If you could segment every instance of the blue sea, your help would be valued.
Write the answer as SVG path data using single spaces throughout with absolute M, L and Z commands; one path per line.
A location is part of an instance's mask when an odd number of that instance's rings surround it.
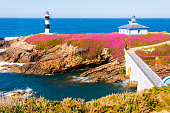
M 36 96 L 42 96 L 47 99 L 54 100 L 61 100 L 67 97 L 78 98 L 82 98 L 88 101 L 92 99 L 96 99 L 110 94 L 115 93 L 135 92 L 135 90 L 126 88 L 123 86 L 127 82 L 117 83 L 81 83 L 77 81 L 69 81 L 73 78 L 75 78 L 86 70 L 80 70 L 78 71 L 70 72 L 62 74 L 57 74 L 53 76 L 48 76 L 28 75 L 22 74 L 4 73 L 0 73 L 0 95 L 5 92 L 17 90 L 25 90 L 29 88 L 36 92 Z M 56 33 L 76 34 L 81 33 L 103 33 L 118 32 L 118 27 L 122 25 L 128 24 L 129 19 L 72 19 L 55 19 L 51 18 L 51 32 Z M 33 19 L 29 18 L 0 18 L 0 38 L 11 37 L 22 36 L 26 36 L 32 34 L 44 33 L 44 20 L 39 18 Z M 150 32 L 157 32 L 165 31 L 170 32 L 170 19 L 137 19 L 138 23 L 139 23 L 148 27 Z M 86 79 L 85 77 L 80 79 Z
M 60 19 L 52 18 L 50 22 L 51 22 L 50 27 L 51 25 L 51 32 L 56 33 L 76 34 L 79 33 L 103 33 L 118 32 L 118 28 L 117 27 L 127 24 L 130 19 L 126 18 L 128 19 Z M 44 33 L 44 19 L 40 18 L 33 19 L 29 18 L 0 18 L 0 38 L 9 37 L 22 36 L 26 36 L 32 34 Z M 144 25 L 151 28 L 148 30 L 151 32 L 157 32 L 165 31 L 170 32 L 170 18 L 165 18 L 167 19 L 137 19 L 138 23 Z

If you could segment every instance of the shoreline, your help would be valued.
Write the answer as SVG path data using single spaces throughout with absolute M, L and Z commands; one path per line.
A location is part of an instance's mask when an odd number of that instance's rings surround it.
M 102 55 L 103 58 L 98 59 L 90 60 L 83 61 L 80 55 L 76 55 L 78 52 L 79 54 L 79 49 L 76 53 L 74 53 L 75 55 L 72 55 L 72 52 L 66 52 L 66 54 L 67 55 L 61 56 L 61 54 L 58 54 L 59 56 L 64 58 L 66 56 L 66 59 L 73 57 L 70 62 L 72 65 L 68 64 L 66 66 L 68 65 L 69 66 L 67 70 L 67 68 L 60 72 L 67 72 L 82 69 L 91 69 L 95 67 L 105 64 L 107 64 L 109 59 L 111 56 L 107 54 L 106 55 Z M 24 52 L 23 55 L 26 54 L 30 54 L 30 55 L 35 51 L 36 51 L 35 55 L 39 54 L 35 48 L 31 45 L 27 43 L 25 43 L 25 39 L 27 39 L 27 37 L 21 37 L 10 41 L 13 41 L 11 45 L 7 48 L 2 50 L 1 54 L 8 53 L 7 56 L 15 54 L 18 56 L 17 54 L 21 54 L 21 52 Z M 30 66 L 35 64 L 38 60 L 35 62 L 29 62 L 29 60 L 23 61 L 23 60 L 20 62 L 24 62 L 26 63 L 21 63 L 21 65 L 17 65 L 20 63 L 8 63 L 2 62 L 4 63 L 0 66 L 3 66 L 1 70 L 5 70 L 5 66 L 8 71 L 15 73 L 31 74 L 40 75 L 37 73 L 32 73 L 26 72 L 26 73 L 22 71 L 22 67 L 26 68 L 30 68 Z M 45 50 L 45 54 L 48 54 L 47 52 L 49 51 L 50 55 L 54 51 L 54 54 L 58 53 L 56 52 L 52 49 L 60 49 L 62 50 L 57 51 L 59 52 L 64 51 L 62 52 L 69 51 L 73 51 L 72 46 L 67 47 L 67 45 L 63 44 L 65 45 L 57 46 L 51 49 Z M 47 55 L 43 56 L 47 58 L 44 59 L 45 63 L 47 59 L 48 62 L 48 59 L 51 60 L 51 58 L 48 58 Z M 78 64 L 74 64 L 75 66 L 76 67 L 72 67 L 73 63 L 73 62 L 75 59 L 79 59 L 78 60 L 74 62 Z M 42 75 L 52 75 L 56 73 L 46 73 L 42 72 L 45 73 Z M 16 62 L 15 59 L 12 59 L 12 61 L 10 60 L 7 61 L 11 62 L 13 61 Z M 41 53 L 41 50 L 40 53 L 40 54 L 44 54 L 44 52 Z M 59 60 L 61 60 L 57 58 L 55 55 L 56 59 Z M 63 61 L 64 60 L 59 61 L 62 63 Z M 63 51 L 62 48 L 63 49 L 67 49 Z M 19 52 L 19 53 L 16 54 L 16 52 Z M 57 61 L 53 60 L 51 61 L 55 61 L 55 62 Z M 51 65 L 51 62 L 50 64 L 47 65 Z M 51 57 L 55 57 L 53 56 L 51 56 Z M 68 61 L 69 60 L 65 61 L 68 62 Z M 11 58 L 13 57 L 8 57 Z M 31 56 L 30 58 L 32 59 Z M 20 58 L 15 58 L 18 59 Z M 14 50 L 15 52 L 13 52 Z M 57 63 L 56 65 L 58 65 Z M 28 51 L 30 52 L 27 52 Z M 94 64 L 94 67 L 93 66 Z M 69 69 L 70 68 L 72 69 Z M 64 71 L 65 70 L 67 71 Z
M 1 50 L 0 54 L 1 52 L 0 59 L 2 56 L 4 60 L 8 62 L 15 62 L 14 64 L 12 63 L 8 63 L 4 64 L 3 68 L 3 70 L 5 66 L 10 69 L 8 70 L 14 73 L 32 74 L 39 75 L 49 75 L 49 76 L 57 73 L 61 73 L 82 69 L 89 69 L 91 70 L 84 73 L 79 77 L 91 77 L 95 78 L 95 80 L 90 82 L 116 82 L 121 81 L 126 79 L 125 75 L 119 73 L 122 71 L 125 73 L 125 69 L 124 71 L 122 70 L 125 66 L 125 64 L 121 65 L 121 62 L 119 62 L 113 58 L 113 56 L 103 49 L 103 50 L 99 56 L 91 60 L 86 59 L 85 61 L 82 57 L 81 50 L 82 49 L 77 49 L 75 52 L 75 46 L 71 44 L 69 45 L 66 43 L 52 47 L 52 48 L 41 50 L 36 49 L 37 44 L 32 45 L 31 43 L 27 43 L 26 40 L 30 37 L 32 37 L 32 35 L 29 36 L 21 37 L 8 41 L 11 44 L 5 49 Z M 17 63 L 22 63 L 22 65 L 17 65 Z M 116 79 L 115 76 L 119 76 Z M 112 64 L 114 65 L 110 65 L 110 63 Z

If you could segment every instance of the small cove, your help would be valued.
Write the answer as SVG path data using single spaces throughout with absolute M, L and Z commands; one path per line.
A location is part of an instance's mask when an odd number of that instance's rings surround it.
M 0 92 L 8 92 L 16 90 L 25 90 L 28 88 L 32 89 L 36 94 L 37 97 L 41 96 L 45 98 L 46 99 L 53 100 L 57 100 L 61 101 L 64 98 L 70 97 L 75 98 L 81 98 L 87 100 L 85 101 L 89 101 L 92 99 L 97 99 L 104 96 L 114 93 L 120 93 L 131 92 L 135 92 L 135 90 L 126 88 L 123 87 L 124 83 L 87 83 L 81 83 L 77 81 L 72 81 L 72 76 L 78 76 L 86 70 L 80 70 L 78 71 L 70 72 L 62 74 L 57 74 L 53 76 L 48 76 L 28 75 L 24 74 L 4 73 L 0 73 Z

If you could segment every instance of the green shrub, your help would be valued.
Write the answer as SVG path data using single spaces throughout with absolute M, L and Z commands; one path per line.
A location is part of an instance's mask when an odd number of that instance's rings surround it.
M 0 112 L 7 112 L 11 113 L 15 112 L 18 113 L 22 113 L 31 112 L 29 113 L 36 112 L 43 112 L 71 113 L 103 113 L 107 112 L 109 113 L 114 112 L 112 113 L 117 113 L 146 112 L 159 111 L 163 110 L 170 111 L 170 87 L 163 87 L 159 88 L 155 88 L 143 91 L 136 93 L 116 94 L 109 95 L 96 100 L 88 101 L 90 102 L 85 102 L 85 100 L 81 99 L 64 98 L 63 101 L 50 101 L 45 99 L 41 97 L 40 98 L 30 97 L 32 98 L 24 97 L 20 97 L 6 98 L 6 99 L 2 97 L 0 99 Z

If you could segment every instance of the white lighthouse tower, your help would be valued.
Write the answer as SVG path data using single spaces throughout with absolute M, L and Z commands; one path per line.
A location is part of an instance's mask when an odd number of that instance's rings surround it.
M 45 34 L 49 34 L 50 32 L 50 15 L 48 11 L 46 11 L 45 14 Z

